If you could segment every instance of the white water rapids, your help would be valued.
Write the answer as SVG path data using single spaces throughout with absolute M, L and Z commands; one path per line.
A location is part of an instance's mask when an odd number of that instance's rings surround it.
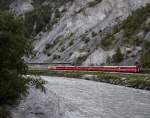
M 130 88 L 122 87 L 103 83 L 99 83 L 97 82 L 78 79 L 51 77 L 47 77 L 43 76 L 42 78 L 49 82 L 45 85 L 46 89 L 46 94 L 41 92 L 41 91 L 31 88 L 29 94 L 25 100 L 22 100 L 19 106 L 12 110 L 13 116 L 15 118 L 150 118 L 150 91 L 138 90 Z

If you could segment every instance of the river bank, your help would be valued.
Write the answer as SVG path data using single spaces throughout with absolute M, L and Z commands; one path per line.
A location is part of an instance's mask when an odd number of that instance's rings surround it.
M 146 90 L 150 90 L 150 75 L 148 74 L 138 74 L 122 73 L 112 73 L 104 72 L 88 71 L 58 71 L 42 70 L 30 70 L 28 73 L 28 74 L 35 75 L 53 76 L 60 77 L 78 78 L 79 79 L 92 80 L 92 81 L 108 83 L 116 85 L 124 86 L 133 88 Z

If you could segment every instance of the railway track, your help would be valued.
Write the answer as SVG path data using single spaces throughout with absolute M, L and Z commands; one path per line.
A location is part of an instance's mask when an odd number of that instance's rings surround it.
M 27 64 L 29 68 L 29 70 L 46 70 L 44 71 L 48 70 L 48 66 L 52 64 L 44 63 L 38 63 L 40 64 L 37 63 L 35 64 Z M 129 73 L 125 72 L 127 73 L 121 72 L 107 72 L 110 73 L 117 73 L 128 74 L 132 74 L 141 75 L 150 74 L 150 68 L 142 68 L 141 70 L 143 71 L 139 73 Z M 68 64 L 68 63 L 67 62 L 67 64 Z M 58 71 L 59 71 L 59 70 L 58 69 Z

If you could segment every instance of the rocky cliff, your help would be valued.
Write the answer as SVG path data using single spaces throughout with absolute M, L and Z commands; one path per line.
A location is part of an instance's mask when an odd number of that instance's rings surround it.
M 26 36 L 32 40 L 34 48 L 34 55 L 27 59 L 26 60 L 30 62 L 69 62 L 76 65 L 102 65 L 107 64 L 134 65 L 135 63 L 140 61 L 141 55 L 149 53 L 149 48 L 145 46 L 150 44 L 150 0 L 15 0 L 9 4 L 9 8 L 17 14 L 23 17 L 25 21 L 26 29 Z

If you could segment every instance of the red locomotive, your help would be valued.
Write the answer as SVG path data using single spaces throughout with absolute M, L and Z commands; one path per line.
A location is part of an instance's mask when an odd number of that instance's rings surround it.
M 141 72 L 141 68 L 138 66 L 86 66 L 88 67 L 84 66 L 49 66 L 48 69 L 51 70 L 69 70 L 84 71 L 100 71 L 113 72 L 117 72 L 132 73 L 137 73 Z

